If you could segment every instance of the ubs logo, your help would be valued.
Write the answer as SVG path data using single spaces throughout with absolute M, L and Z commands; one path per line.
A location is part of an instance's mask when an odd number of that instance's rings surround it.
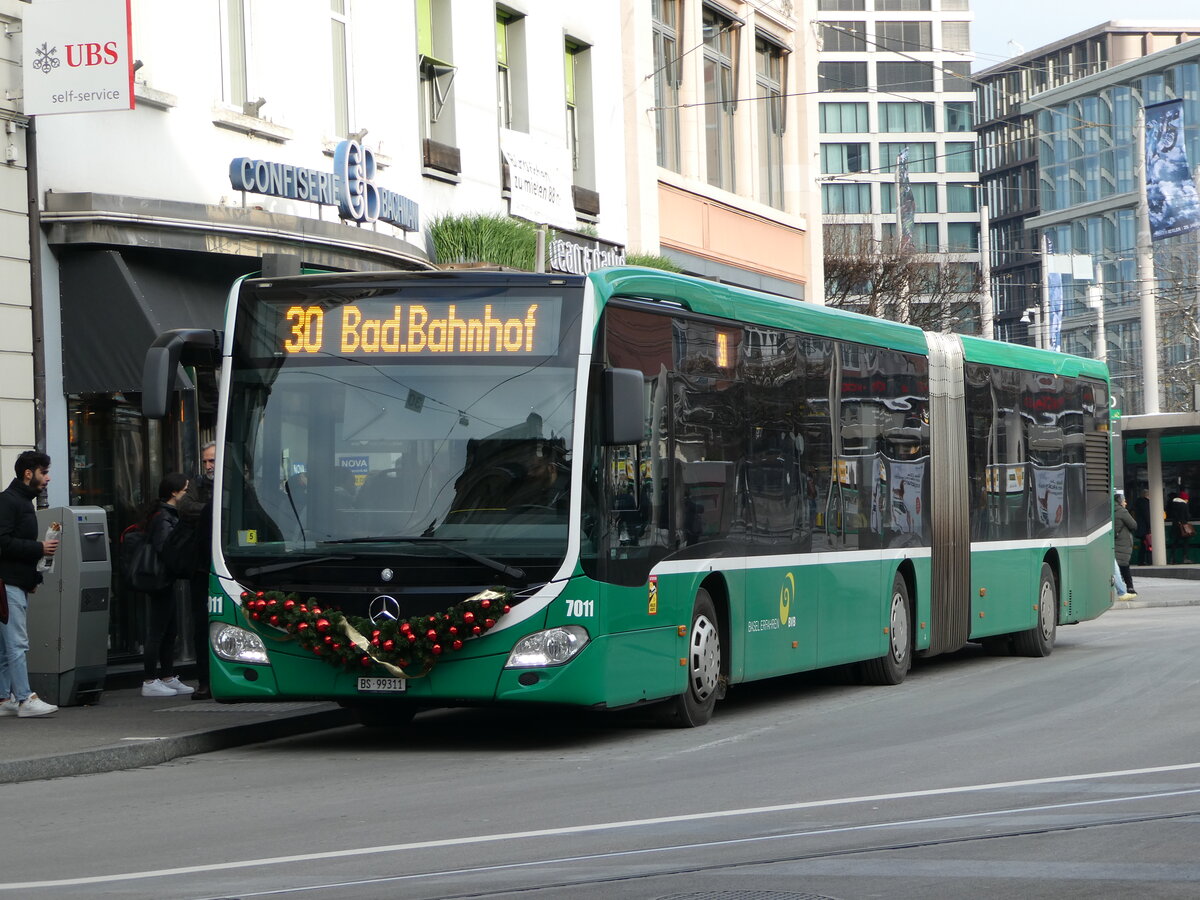
M 59 67 L 61 63 L 57 56 L 58 51 L 58 47 L 50 48 L 45 41 L 41 46 L 35 49 L 35 58 L 32 64 L 35 70 L 48 74 L 54 69 Z
M 380 595 L 373 599 L 369 606 L 369 617 L 374 624 L 383 621 L 397 621 L 400 616 L 400 610 L 398 602 L 395 598 L 389 595 Z

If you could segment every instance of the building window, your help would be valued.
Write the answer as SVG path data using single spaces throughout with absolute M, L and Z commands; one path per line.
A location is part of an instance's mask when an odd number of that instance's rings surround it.
M 908 159 L 910 173 L 931 173 L 936 172 L 936 149 L 935 144 L 928 142 L 900 142 L 896 143 L 880 143 L 879 148 L 880 157 L 879 162 L 879 169 L 883 172 L 894 172 L 897 158 L 907 148 L 909 152 Z
M 969 101 L 948 101 L 944 104 L 945 132 L 964 132 L 974 130 L 974 103 Z
M 785 107 L 783 93 L 785 58 L 783 48 L 771 41 L 760 38 L 756 40 L 756 78 L 758 90 L 759 198 L 763 203 L 782 209 L 784 201 L 783 168 L 783 139 L 786 129 Z
M 524 17 L 497 6 L 496 11 L 496 39 L 497 99 L 500 127 L 528 132 L 527 85 L 527 74 L 525 62 Z
M 595 141 L 592 108 L 591 48 L 579 42 L 568 39 L 564 46 L 565 103 L 566 110 L 567 142 L 571 154 L 574 184 L 582 187 L 593 188 L 595 184 L 595 170 L 594 153 Z
M 938 227 L 936 223 L 918 223 L 913 226 L 912 243 L 912 250 L 919 253 L 934 253 L 938 251 Z M 897 247 L 897 225 L 893 222 L 884 222 L 881 227 L 881 235 L 884 246 L 894 251 Z
M 969 0 L 942 0 L 941 7 L 943 11 L 965 11 L 969 9 Z
M 942 26 L 942 44 L 941 49 L 949 51 L 964 52 L 969 52 L 971 48 L 969 30 L 970 23 L 963 21 L 943 21 Z
M 949 223 L 948 228 L 948 251 L 953 252 L 978 252 L 979 246 L 979 225 L 972 223 Z
M 678 32 L 680 25 L 679 0 L 653 0 L 652 10 L 657 158 L 658 165 L 675 171 L 680 171 L 680 125 L 679 92 L 682 76 L 678 47 Z
M 865 0 L 819 0 L 818 9 L 822 11 L 861 11 L 865 10 Z
M 934 104 L 928 103 L 880 102 L 879 107 L 879 132 L 905 132 L 910 133 L 931 132 L 935 130 L 934 121 Z
M 423 149 L 424 165 L 457 173 L 461 170 L 458 160 L 452 111 L 453 86 L 456 69 L 452 62 L 452 57 L 449 0 L 417 0 L 416 4 L 422 138 L 437 145 L 432 147 L 427 144 Z
M 867 77 L 868 71 L 866 62 L 818 62 L 818 90 L 823 92 L 850 91 L 866 91 L 868 86 Z
M 349 10 L 349 0 L 330 0 L 332 43 L 332 59 L 333 129 L 336 136 L 346 139 L 351 133 L 350 87 Z
M 869 184 L 844 184 L 836 183 L 822 185 L 822 212 L 827 215 L 834 214 L 869 214 L 871 210 L 871 193 Z
M 869 132 L 868 117 L 868 105 L 864 103 L 820 103 L 819 107 L 820 129 L 821 133 L 865 133 Z
M 929 11 L 931 8 L 930 0 L 876 0 L 875 9 L 879 11 Z
M 965 213 L 978 211 L 977 198 L 977 185 L 960 183 L 947 183 L 946 188 L 946 212 L 951 213 Z
M 941 67 L 943 72 L 943 92 L 948 93 L 970 93 L 974 91 L 976 85 L 970 76 L 972 63 L 965 61 L 961 62 L 949 61 L 943 63 Z
M 830 21 L 821 23 L 821 51 L 858 52 L 867 51 L 865 36 L 865 23 L 861 20 L 855 21 Z
M 975 145 L 971 143 L 955 142 L 947 142 L 945 154 L 945 164 L 944 168 L 946 172 L 975 172 Z
M 916 213 L 938 213 L 936 183 L 913 182 L 910 185 L 914 201 L 914 208 Z M 881 188 L 881 213 L 886 214 L 892 214 L 896 212 L 896 185 L 883 184 Z
M 882 92 L 907 93 L 932 93 L 934 89 L 934 68 L 932 63 L 922 62 L 878 62 L 877 67 L 877 91 Z
M 734 115 L 736 108 L 734 49 L 737 24 L 731 19 L 721 15 L 715 10 L 706 7 L 703 11 L 705 114 L 707 178 L 709 184 L 730 191 L 735 190 L 734 171 Z
M 879 50 L 906 52 L 932 50 L 932 23 L 927 21 L 881 21 L 876 24 L 878 45 Z
M 865 143 L 848 143 L 844 144 L 821 144 L 821 170 L 823 174 L 844 174 L 856 172 L 864 172 L 870 170 L 869 153 L 869 145 Z
M 249 7 L 251 0 L 224 0 L 224 72 L 223 97 L 225 102 L 239 111 L 246 111 L 246 103 L 250 100 L 248 67 L 250 56 Z

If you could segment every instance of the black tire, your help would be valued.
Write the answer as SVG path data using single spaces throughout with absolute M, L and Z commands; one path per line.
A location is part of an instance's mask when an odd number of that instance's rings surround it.
M 1033 628 L 1013 635 L 1013 647 L 1017 655 L 1038 658 L 1048 656 L 1053 651 L 1056 635 L 1058 604 L 1057 584 L 1053 570 L 1049 564 L 1044 562 L 1041 568 L 1038 592 L 1038 622 Z
M 690 728 L 704 725 L 710 720 L 717 701 L 724 693 L 724 661 L 722 655 L 719 624 L 714 603 L 706 590 L 702 588 L 697 591 L 688 637 L 688 654 L 687 659 L 688 685 L 683 693 L 664 704 L 665 722 L 676 727 Z
M 889 651 L 879 658 L 866 661 L 861 664 L 862 677 L 866 683 L 880 685 L 897 685 L 903 681 L 912 664 L 912 617 L 906 581 L 900 573 L 895 573 L 889 606 Z

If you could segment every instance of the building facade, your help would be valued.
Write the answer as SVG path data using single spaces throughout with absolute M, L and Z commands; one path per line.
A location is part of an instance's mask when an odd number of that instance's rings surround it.
M 979 171 L 990 218 L 990 280 L 995 316 L 995 336 L 1000 340 L 1034 343 L 1037 322 L 1024 311 L 1040 305 L 1043 280 L 1041 234 L 1027 223 L 1040 212 L 1036 108 L 1030 106 L 1030 98 L 1044 91 L 1057 88 L 1186 41 L 1200 33 L 1200 22 L 1149 22 L 1109 21 L 976 73 L 979 147 Z
M 629 174 L 629 244 L 670 257 L 684 272 L 806 300 L 820 300 L 821 268 L 818 209 L 812 187 L 812 160 L 808 153 L 812 106 L 805 97 L 815 73 L 813 42 L 802 4 L 781 0 L 754 3 L 737 0 L 623 0 L 626 93 L 624 112 Z
M 826 245 L 831 253 L 871 246 L 889 252 L 902 241 L 928 266 L 957 266 L 973 274 L 960 280 L 965 290 L 974 293 L 979 265 L 979 205 L 975 169 L 974 96 L 971 69 L 969 0 L 817 0 L 821 41 L 817 64 L 819 167 Z M 906 153 L 913 214 L 902 235 L 899 223 L 899 158 Z M 977 313 L 967 312 L 955 328 L 977 331 Z

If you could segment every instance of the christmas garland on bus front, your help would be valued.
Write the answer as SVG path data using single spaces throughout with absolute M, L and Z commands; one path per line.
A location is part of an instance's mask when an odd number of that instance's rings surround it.
M 441 613 L 375 622 L 363 617 L 347 617 L 338 609 L 322 609 L 313 597 L 304 603 L 294 594 L 286 595 L 280 591 L 242 593 L 242 609 L 251 620 L 291 634 L 302 647 L 328 663 L 348 669 L 368 669 L 377 664 L 395 677 L 412 678 L 425 676 L 445 652 L 461 650 L 466 640 L 479 636 L 494 627 L 499 616 L 509 611 L 512 592 L 505 588 L 492 588 L 454 605 Z

